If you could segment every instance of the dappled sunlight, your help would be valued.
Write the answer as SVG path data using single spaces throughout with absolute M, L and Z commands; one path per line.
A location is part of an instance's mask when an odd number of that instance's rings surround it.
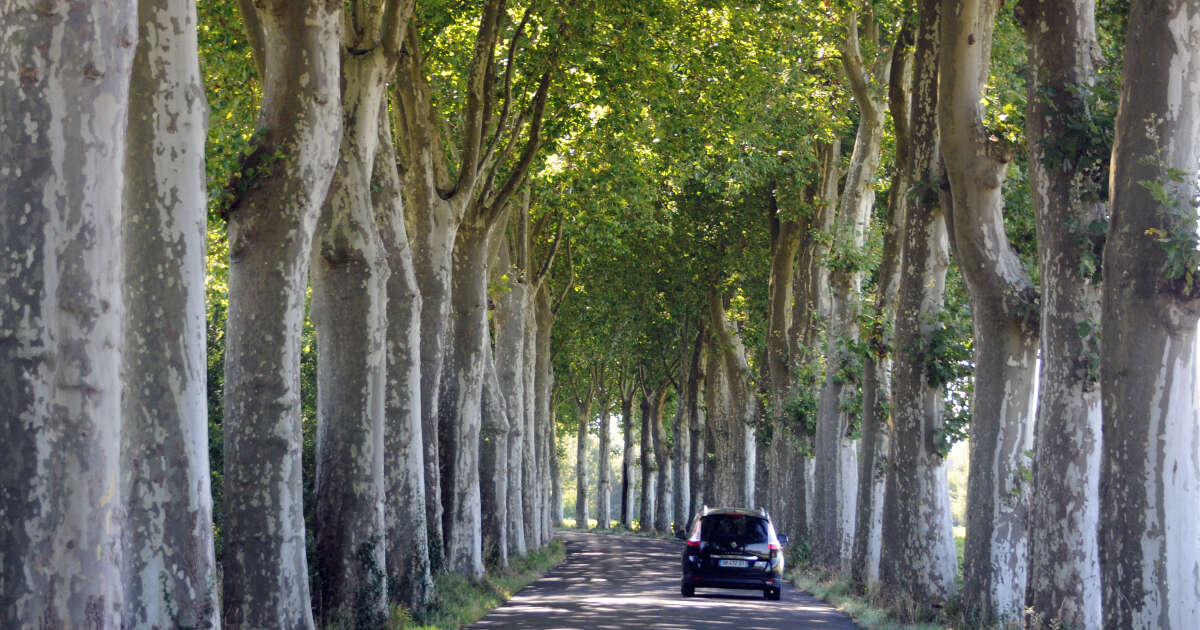
M 698 589 L 694 597 L 683 598 L 679 590 L 679 542 L 631 536 L 602 535 L 573 531 L 560 531 L 557 535 L 565 540 L 568 550 L 567 560 L 471 627 L 476 628 L 525 628 L 534 629 L 581 628 L 599 630 L 636 628 L 681 629 L 699 627 L 753 629 L 798 628 L 855 629 L 849 618 L 831 607 L 785 584 L 782 601 L 767 601 L 755 590 Z

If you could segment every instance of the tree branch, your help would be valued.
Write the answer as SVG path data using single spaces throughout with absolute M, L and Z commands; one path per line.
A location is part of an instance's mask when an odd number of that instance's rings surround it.
M 870 81 L 871 77 L 867 72 L 861 54 L 858 29 L 858 11 L 852 11 L 847 14 L 846 21 L 847 35 L 841 46 L 843 68 L 850 84 L 851 90 L 864 116 L 875 117 L 880 104 L 871 96 Z
M 467 103 L 464 121 L 462 152 L 457 180 L 449 196 L 453 197 L 463 191 L 472 189 L 479 175 L 478 164 L 482 149 L 483 126 L 486 119 L 485 109 L 488 105 L 488 80 L 505 0 L 487 0 L 478 32 L 468 80 Z
M 504 84 L 504 99 L 502 109 L 496 125 L 495 131 L 482 158 L 478 167 L 482 169 L 495 153 L 511 112 L 513 77 L 515 69 L 515 56 L 518 43 L 532 15 L 533 5 L 529 5 L 526 10 L 512 37 L 506 61 Z
M 551 80 L 551 71 L 543 73 L 535 99 L 532 118 L 530 125 L 529 137 L 518 163 L 503 186 L 492 201 L 491 206 L 485 213 L 485 220 L 490 221 L 498 214 L 500 208 L 504 206 L 518 187 L 524 182 L 537 152 L 540 147 L 541 134 L 548 91 Z
M 571 254 L 571 249 L 569 241 L 566 246 L 566 253 L 568 269 L 568 280 L 565 284 L 561 293 L 555 299 L 552 304 L 552 313 L 556 315 L 564 302 L 575 280 L 574 266 Z

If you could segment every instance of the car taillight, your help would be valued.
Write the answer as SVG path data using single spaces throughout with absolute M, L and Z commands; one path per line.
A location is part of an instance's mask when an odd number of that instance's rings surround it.
M 781 545 L 778 543 L 772 542 L 768 544 L 768 546 L 771 551 L 778 551 L 782 549 Z
M 690 539 L 685 542 L 689 548 L 694 548 L 698 549 L 701 545 L 700 540 Z

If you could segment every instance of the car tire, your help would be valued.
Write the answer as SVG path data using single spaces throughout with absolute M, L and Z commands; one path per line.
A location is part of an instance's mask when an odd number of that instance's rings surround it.
M 690 584 L 681 585 L 681 593 L 683 597 L 690 597 L 694 596 L 695 592 L 695 586 Z
M 781 588 L 776 588 L 772 589 L 764 589 L 764 598 L 768 600 L 777 601 L 781 600 L 782 593 Z

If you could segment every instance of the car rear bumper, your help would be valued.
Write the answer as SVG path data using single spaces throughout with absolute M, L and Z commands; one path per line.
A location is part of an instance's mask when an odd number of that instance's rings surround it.
M 781 580 L 779 576 L 770 574 L 765 574 L 757 576 L 746 576 L 692 573 L 683 575 L 682 584 L 700 588 L 752 589 L 757 590 L 776 588 L 780 588 Z

